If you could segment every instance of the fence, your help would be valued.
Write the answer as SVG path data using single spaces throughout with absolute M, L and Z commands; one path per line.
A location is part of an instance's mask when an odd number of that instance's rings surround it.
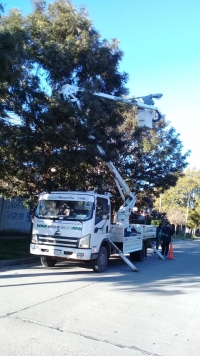
M 19 198 L 9 199 L 0 198 L 0 234 L 6 233 L 29 234 L 31 226 L 31 215 L 29 210 L 24 207 L 22 199 Z

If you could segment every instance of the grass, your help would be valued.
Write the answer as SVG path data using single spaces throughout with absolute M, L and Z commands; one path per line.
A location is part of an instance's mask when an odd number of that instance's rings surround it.
M 25 237 L 21 238 L 17 237 L 15 238 L 1 238 L 0 241 L 0 260 L 7 260 L 16 259 L 27 258 L 32 256 L 29 251 L 30 251 L 30 237 Z
M 177 234 L 175 238 L 175 236 L 172 237 L 172 241 L 179 240 L 192 240 L 199 239 L 200 237 L 198 236 L 193 235 L 185 236 L 182 234 Z

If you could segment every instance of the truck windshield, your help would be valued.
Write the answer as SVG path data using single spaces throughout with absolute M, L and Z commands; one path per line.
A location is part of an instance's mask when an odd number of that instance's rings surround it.
M 66 201 L 54 200 L 40 200 L 37 207 L 35 214 L 36 218 L 60 219 L 67 220 L 76 220 L 83 221 L 91 219 L 93 214 L 94 207 L 94 203 L 89 201 L 70 201 L 64 200 Z

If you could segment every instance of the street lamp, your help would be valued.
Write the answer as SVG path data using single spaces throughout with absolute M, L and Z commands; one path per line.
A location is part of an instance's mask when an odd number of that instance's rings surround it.
M 161 213 L 162 205 L 162 194 L 160 194 L 159 199 L 159 213 Z
M 150 94 L 146 96 L 136 97 L 133 99 L 142 99 L 144 103 L 144 104 L 149 105 L 153 105 L 155 104 L 153 100 L 153 98 L 158 99 L 159 99 L 164 95 L 160 93 L 156 93 L 158 94 Z

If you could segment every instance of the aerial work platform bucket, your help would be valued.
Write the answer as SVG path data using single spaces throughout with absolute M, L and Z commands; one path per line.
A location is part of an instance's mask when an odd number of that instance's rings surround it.
M 145 126 L 149 128 L 152 128 L 153 122 L 153 121 L 155 118 L 155 111 L 153 110 L 146 109 L 142 110 L 138 110 L 138 127 L 142 127 Z

